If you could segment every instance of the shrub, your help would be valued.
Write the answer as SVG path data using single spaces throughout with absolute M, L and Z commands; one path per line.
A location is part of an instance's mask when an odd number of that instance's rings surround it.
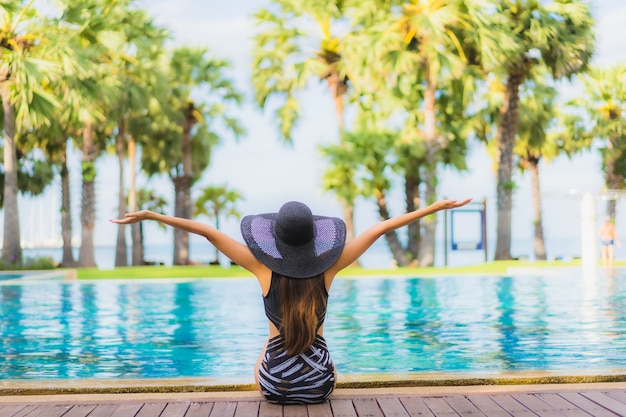
M 36 257 L 32 258 L 26 257 L 28 258 L 23 258 L 21 262 L 16 262 L 14 261 L 8 262 L 3 259 L 0 259 L 0 270 L 43 270 L 54 269 L 56 266 L 56 262 L 50 257 Z

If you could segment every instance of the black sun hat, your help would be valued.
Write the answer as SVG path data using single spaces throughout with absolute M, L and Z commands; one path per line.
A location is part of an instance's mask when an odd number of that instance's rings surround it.
M 247 245 L 258 260 L 274 272 L 287 277 L 296 278 L 309 278 L 319 275 L 335 263 L 342 251 L 345 244 L 346 234 L 346 227 L 344 221 L 338 218 L 325 216 L 313 215 L 309 207 L 301 202 L 292 201 L 284 204 L 277 213 L 269 213 L 245 216 L 241 222 L 241 232 Z

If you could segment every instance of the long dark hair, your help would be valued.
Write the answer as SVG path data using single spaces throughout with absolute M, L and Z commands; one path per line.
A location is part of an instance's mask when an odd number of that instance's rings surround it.
M 313 344 L 318 330 L 318 316 L 326 308 L 327 296 L 323 274 L 311 278 L 297 279 L 281 276 L 279 278 L 278 293 L 281 306 L 282 318 L 282 325 L 280 331 L 285 341 L 285 347 L 289 355 L 296 355 L 302 353 Z

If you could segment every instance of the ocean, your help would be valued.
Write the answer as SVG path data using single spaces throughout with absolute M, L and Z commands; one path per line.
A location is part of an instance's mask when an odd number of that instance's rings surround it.
M 569 260 L 580 257 L 581 251 L 580 237 L 563 237 L 561 238 L 550 238 L 546 240 L 547 255 L 549 260 Z M 366 268 L 389 268 L 393 267 L 392 257 L 385 241 L 379 239 L 360 259 L 361 265 Z M 483 263 L 486 257 L 483 250 L 458 250 L 454 251 L 449 248 L 447 256 L 447 266 L 463 266 Z M 145 249 L 145 260 L 158 262 L 168 266 L 172 266 L 173 250 L 173 244 L 146 244 Z M 190 258 L 193 262 L 207 264 L 215 259 L 215 248 L 204 241 L 196 242 L 192 240 L 190 244 Z M 115 246 L 95 246 L 95 258 L 97 266 L 101 269 L 113 269 L 115 261 Z M 534 260 L 534 255 L 532 238 L 525 238 L 521 239 L 512 239 L 511 252 L 513 256 L 530 260 Z M 47 256 L 60 263 L 62 257 L 62 248 L 30 248 L 23 251 L 23 257 L 34 257 Z M 445 266 L 446 260 L 444 242 L 439 241 L 436 247 L 435 266 Z M 493 260 L 493 252 L 495 245 L 495 239 L 487 241 L 488 261 Z M 615 250 L 617 259 L 626 259 L 626 247 L 618 246 Z M 220 255 L 220 263 L 224 266 L 228 266 L 228 260 Z M 79 249 L 75 247 L 74 251 L 75 259 L 78 259 Z M 130 259 L 130 246 L 128 251 Z

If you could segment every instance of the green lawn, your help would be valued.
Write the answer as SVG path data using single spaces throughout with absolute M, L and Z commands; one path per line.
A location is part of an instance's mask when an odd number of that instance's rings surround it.
M 95 268 L 77 268 L 77 278 L 83 280 L 94 279 L 132 279 L 155 278 L 210 278 L 253 277 L 250 273 L 243 269 L 235 266 L 227 268 L 216 266 L 147 266 L 143 267 L 130 267 L 116 268 L 112 270 L 103 270 Z M 566 262 L 552 262 L 498 261 L 482 264 L 458 267 L 439 267 L 380 269 L 348 268 L 341 272 L 339 276 L 358 276 L 403 275 L 423 276 L 469 274 L 504 275 L 509 267 L 520 267 L 543 268 L 580 266 L 580 259 Z M 626 266 L 626 261 L 616 262 L 616 266 Z

